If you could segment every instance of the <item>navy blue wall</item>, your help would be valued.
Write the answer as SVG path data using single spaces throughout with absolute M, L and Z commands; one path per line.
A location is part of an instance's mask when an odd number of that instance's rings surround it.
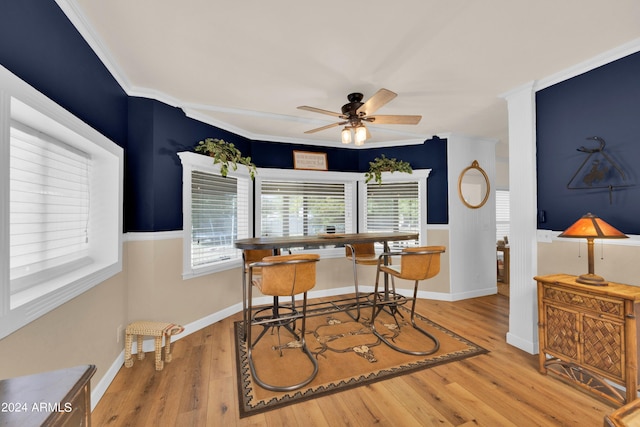
M 245 138 L 186 117 L 182 110 L 154 100 L 131 97 L 129 101 L 129 121 L 128 146 L 126 152 L 126 174 L 129 178 L 125 190 L 125 230 L 132 232 L 177 230 L 182 228 L 182 170 L 180 161 L 176 153 L 182 151 L 190 151 L 201 140 L 208 137 L 216 137 L 233 143 L 244 153 L 250 153 L 250 141 Z
M 335 171 L 358 171 L 359 161 L 359 154 L 357 150 L 338 148 L 319 147 L 300 144 L 281 143 L 254 141 L 251 146 L 251 153 L 252 159 L 258 167 L 272 168 L 293 169 L 293 150 L 327 153 L 327 160 L 328 170 Z
M 127 124 L 127 98 L 126 94 L 54 1 L 27 0 L 23 1 L 0 0 L 0 64 L 40 91 L 60 105 L 96 129 L 119 145 L 125 148 Z
M 544 212 L 544 222 L 539 221 L 538 228 L 562 231 L 587 212 L 595 214 L 627 234 L 640 234 L 640 187 L 638 183 L 638 168 L 640 164 L 640 53 L 636 53 L 581 75 L 538 92 L 536 97 L 537 107 L 537 140 L 538 210 Z M 592 182 L 591 187 L 583 181 L 584 169 L 572 180 L 574 175 L 587 159 L 586 169 L 592 167 L 594 159 L 600 168 L 609 167 L 600 180 Z M 581 147 L 591 149 L 600 147 L 597 142 L 585 139 L 594 136 L 602 137 L 606 142 L 604 152 L 609 159 L 598 153 L 591 154 L 577 150 Z M 634 185 L 627 188 L 615 188 L 611 194 L 607 189 L 592 189 L 607 184 L 620 185 Z M 625 173 L 624 180 L 611 165 L 609 158 Z M 571 189 L 567 187 L 580 187 L 584 189 Z
M 127 173 L 130 177 L 126 191 L 127 231 L 162 231 L 182 228 L 182 171 L 177 152 L 192 150 L 199 141 L 209 137 L 222 139 L 233 143 L 259 167 L 293 169 L 293 150 L 311 151 L 327 153 L 328 170 L 362 172 L 368 170 L 368 162 L 383 153 L 388 157 L 393 157 L 410 162 L 414 168 L 433 168 L 428 182 L 428 222 L 432 224 L 446 224 L 448 219 L 446 140 L 437 139 L 429 140 L 421 145 L 365 150 L 344 149 L 259 141 L 252 141 L 237 135 L 186 117 L 183 111 L 154 100 L 138 98 L 131 98 L 129 102 L 129 142 L 127 152 Z
M 245 155 L 249 155 L 259 167 L 293 168 L 292 150 L 327 152 L 329 170 L 364 172 L 373 158 L 381 154 L 410 162 L 414 168 L 433 168 L 432 174 L 428 181 L 429 209 L 428 222 L 432 224 L 447 224 L 448 210 L 446 168 L 446 140 L 432 139 L 422 145 L 368 150 L 356 150 L 285 144 L 250 140 L 215 127 L 187 118 L 181 110 L 154 100 L 130 97 L 123 90 L 53 0 L 0 0 L 0 64 L 125 149 L 125 182 L 124 231 L 162 231 L 182 229 L 182 171 L 176 152 L 192 149 L 201 140 L 208 137 L 219 138 L 234 143 Z
M 363 172 L 368 170 L 370 162 L 383 154 L 389 158 L 395 158 L 409 162 L 414 169 L 432 169 L 427 182 L 427 196 L 428 214 L 427 223 L 432 224 L 448 224 L 448 216 L 447 140 L 434 137 L 419 145 L 415 145 L 364 150 L 360 156 L 359 171 Z

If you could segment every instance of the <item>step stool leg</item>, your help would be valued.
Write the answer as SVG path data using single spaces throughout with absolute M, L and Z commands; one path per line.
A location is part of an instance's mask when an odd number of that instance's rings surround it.
M 162 336 L 157 336 L 159 337 L 155 337 L 155 369 L 158 370 L 162 370 L 164 364 L 161 357 L 162 355 Z
M 125 367 L 129 368 L 133 366 L 134 361 L 131 354 L 132 346 L 132 334 L 128 333 L 126 333 L 125 342 Z
M 145 358 L 145 354 L 143 350 L 143 340 L 144 336 L 142 334 L 138 334 L 137 337 L 137 354 L 138 360 L 142 360 Z
M 171 347 L 171 335 L 166 333 L 165 338 L 165 362 L 171 362 L 172 360 Z

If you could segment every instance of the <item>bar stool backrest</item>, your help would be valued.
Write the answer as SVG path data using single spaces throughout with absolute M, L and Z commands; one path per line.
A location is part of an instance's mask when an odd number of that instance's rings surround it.
M 244 255 L 245 267 L 248 268 L 248 265 L 254 262 L 262 261 L 262 259 L 266 257 L 273 256 L 273 251 L 270 249 L 248 249 L 244 251 Z
M 374 243 L 370 242 L 371 243 L 360 243 L 348 245 L 345 245 L 345 252 L 346 258 L 352 259 L 352 251 L 350 246 L 352 246 L 356 256 L 354 260 L 356 264 L 369 265 L 377 265 L 378 260 L 378 256 L 376 254 Z
M 353 247 L 356 253 L 356 257 L 371 257 L 371 256 L 375 257 L 376 255 L 374 244 L 373 242 L 369 243 L 356 243 L 349 245 L 345 245 L 345 253 L 346 257 L 352 257 L 352 251 L 350 246 L 354 246 Z
M 319 255 L 315 254 L 297 254 L 293 255 L 268 256 L 262 259 L 262 276 L 258 286 L 261 292 L 266 295 L 277 296 L 289 296 L 303 293 L 314 287 L 316 283 L 316 263 L 319 259 Z
M 402 252 L 430 252 L 425 254 L 407 255 L 401 256 L 401 260 L 400 277 L 404 279 L 413 280 L 425 280 L 433 277 L 439 273 L 440 269 L 440 254 L 445 251 L 445 246 L 426 246 L 422 247 L 405 248 Z

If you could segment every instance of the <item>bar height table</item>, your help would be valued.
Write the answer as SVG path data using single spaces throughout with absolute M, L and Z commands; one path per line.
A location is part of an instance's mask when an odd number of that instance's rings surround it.
M 419 239 L 419 234 L 412 232 L 374 232 L 370 233 L 357 233 L 337 234 L 331 233 L 309 236 L 274 236 L 240 239 L 235 241 L 235 247 L 245 250 L 256 249 L 272 249 L 274 254 L 278 254 L 278 249 L 283 249 L 313 245 L 341 245 L 376 242 L 381 242 L 384 246 L 383 252 L 389 252 L 389 242 L 398 241 L 415 240 Z M 322 314 L 331 311 L 346 311 L 356 304 L 360 304 L 359 295 L 355 295 L 355 299 L 339 299 L 318 304 L 318 306 L 307 310 L 307 316 Z M 243 278 L 243 313 L 246 322 L 247 316 L 246 298 L 247 292 L 246 285 Z M 388 295 L 388 278 L 385 274 L 385 296 Z M 242 269 L 244 275 L 244 265 Z
M 416 233 L 390 232 L 377 232 L 375 233 L 323 234 L 311 236 L 274 236 L 240 239 L 235 241 L 235 246 L 240 249 L 279 249 L 304 246 L 309 245 L 333 245 L 377 242 L 382 242 L 385 247 L 385 251 L 388 251 L 388 242 L 394 241 L 417 240 L 420 234 Z

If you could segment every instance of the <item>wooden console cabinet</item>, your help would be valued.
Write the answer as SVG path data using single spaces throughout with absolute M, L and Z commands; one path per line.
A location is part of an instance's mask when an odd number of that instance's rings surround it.
M 87 427 L 91 426 L 90 380 L 96 371 L 95 365 L 84 365 L 76 367 L 2 380 L 0 382 L 0 426 L 78 426 Z
M 604 427 L 636 427 L 640 426 L 640 398 L 635 400 L 619 408 L 610 414 L 606 415 L 604 419 Z
M 628 403 L 637 398 L 639 380 L 638 371 L 638 317 L 640 313 L 640 287 L 614 283 L 604 286 L 593 286 L 580 284 L 575 281 L 576 276 L 559 274 L 534 277 L 538 284 L 539 338 L 539 368 L 542 373 L 551 372 L 617 405 Z M 626 388 L 626 393 L 615 387 L 611 383 L 619 384 Z

